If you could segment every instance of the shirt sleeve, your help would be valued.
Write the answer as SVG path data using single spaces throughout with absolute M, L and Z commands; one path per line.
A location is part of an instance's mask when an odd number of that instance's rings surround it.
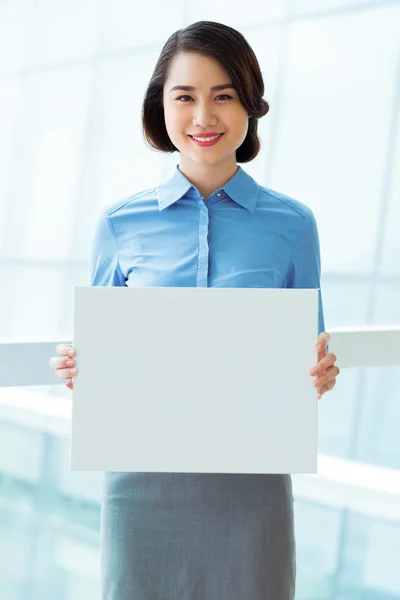
M 89 265 L 89 284 L 92 286 L 125 286 L 125 278 L 120 268 L 116 238 L 114 232 L 110 218 L 105 208 L 97 222 L 94 233 L 92 247 L 91 246 Z
M 310 209 L 304 220 L 303 226 L 294 244 L 289 265 L 287 283 L 289 288 L 295 288 L 312 289 L 319 288 L 318 334 L 325 331 L 324 315 L 323 311 L 322 296 L 320 287 L 321 265 L 319 236 L 316 221 L 313 213 Z

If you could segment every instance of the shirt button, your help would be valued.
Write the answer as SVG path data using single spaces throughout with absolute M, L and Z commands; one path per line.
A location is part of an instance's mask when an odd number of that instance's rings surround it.
M 217 197 L 221 197 L 221 193 L 217 193 L 217 195 L 216 193 Z

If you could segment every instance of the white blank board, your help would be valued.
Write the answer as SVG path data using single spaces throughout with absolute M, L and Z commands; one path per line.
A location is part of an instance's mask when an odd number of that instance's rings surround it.
M 74 342 L 78 372 L 74 379 L 71 446 L 71 470 L 212 473 L 317 473 L 317 395 L 309 370 L 317 361 L 316 344 L 318 333 L 318 290 L 246 288 L 120 287 L 77 287 L 75 291 L 74 314 Z

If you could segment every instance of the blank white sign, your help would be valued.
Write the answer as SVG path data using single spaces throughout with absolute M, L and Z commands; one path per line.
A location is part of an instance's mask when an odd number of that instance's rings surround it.
M 317 361 L 315 346 L 318 335 L 318 290 L 246 288 L 100 287 L 75 287 L 74 342 L 78 372 L 74 379 L 71 450 L 71 470 L 154 472 L 225 473 L 317 473 L 317 395 L 309 370 Z

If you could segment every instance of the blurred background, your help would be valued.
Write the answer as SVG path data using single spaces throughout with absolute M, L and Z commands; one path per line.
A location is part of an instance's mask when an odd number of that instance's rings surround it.
M 242 166 L 262 184 L 302 201 L 314 210 L 320 233 L 326 330 L 400 324 L 400 1 L 365 0 L 195 0 L 123 0 L 0 0 L 0 342 L 73 340 L 73 286 L 88 285 L 88 256 L 95 224 L 103 206 L 154 185 L 171 173 L 179 157 L 159 154 L 146 147 L 141 134 L 141 100 L 162 46 L 172 32 L 197 20 L 216 20 L 238 28 L 254 48 L 264 75 L 270 113 L 258 123 L 263 150 L 253 162 Z M 336 386 L 319 404 L 319 450 L 331 477 L 323 479 L 294 475 L 298 566 L 297 600 L 400 600 L 400 366 L 344 368 Z M 99 538 L 102 474 L 69 472 L 69 428 L 72 393 L 54 379 L 54 385 L 0 387 L 0 600 L 99 600 Z

